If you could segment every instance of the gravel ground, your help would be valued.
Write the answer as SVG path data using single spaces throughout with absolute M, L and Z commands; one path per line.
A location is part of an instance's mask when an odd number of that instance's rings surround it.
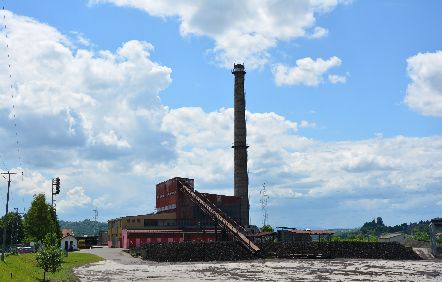
M 158 263 L 134 258 L 118 249 L 101 248 L 101 249 L 84 250 L 84 252 L 93 253 L 107 259 L 100 262 L 81 267 L 75 270 L 75 274 L 83 281 L 239 281 L 325 281 L 442 281 L 442 260 L 408 261 L 372 260 L 262 260 L 235 262 L 181 263 Z

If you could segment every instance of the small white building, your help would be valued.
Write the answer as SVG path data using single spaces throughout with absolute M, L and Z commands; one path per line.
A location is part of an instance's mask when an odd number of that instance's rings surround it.
M 78 249 L 77 244 L 77 240 L 74 236 L 70 235 L 66 236 L 61 239 L 61 249 L 64 250 L 69 251 L 73 251 Z
M 405 235 L 401 233 L 388 233 L 390 234 L 385 234 L 379 237 L 379 242 L 397 242 L 401 244 L 404 244 L 405 242 Z

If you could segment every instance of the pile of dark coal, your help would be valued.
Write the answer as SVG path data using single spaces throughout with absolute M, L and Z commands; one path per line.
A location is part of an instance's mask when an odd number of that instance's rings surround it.
M 161 262 L 178 262 L 201 261 L 228 261 L 247 260 L 259 258 L 343 258 L 368 259 L 405 260 L 419 260 L 420 258 L 411 248 L 403 246 L 397 243 L 355 242 L 297 242 L 291 243 L 283 242 L 262 244 L 260 254 L 253 255 L 238 242 L 229 242 L 220 241 L 216 242 L 194 242 L 172 243 L 161 243 L 145 244 L 140 249 L 132 253 L 140 253 L 143 259 Z
M 229 261 L 246 260 L 254 258 L 252 254 L 244 248 L 237 242 L 184 242 L 182 243 L 168 243 L 146 244 L 142 246 L 140 252 L 143 259 L 161 262 L 176 262 L 199 261 Z
M 410 248 L 396 243 L 361 242 L 298 242 L 294 243 L 270 243 L 262 246 L 262 256 L 268 258 L 272 257 L 279 258 L 348 258 L 371 259 L 417 260 L 421 258 Z

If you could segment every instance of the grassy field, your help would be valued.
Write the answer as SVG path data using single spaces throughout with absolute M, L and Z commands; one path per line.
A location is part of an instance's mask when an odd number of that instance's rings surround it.
M 18 281 L 22 282 L 33 281 L 42 281 L 44 271 L 36 266 L 35 254 L 23 254 L 21 255 L 13 255 L 7 256 L 5 262 L 0 262 L 0 281 Z M 69 257 L 63 257 L 62 269 L 54 274 L 50 273 L 46 273 L 46 281 L 78 281 L 73 273 L 73 268 L 86 264 L 100 261 L 102 258 L 92 254 L 75 252 L 73 253 L 69 253 Z M 12 274 L 12 280 L 11 277 L 11 272 Z

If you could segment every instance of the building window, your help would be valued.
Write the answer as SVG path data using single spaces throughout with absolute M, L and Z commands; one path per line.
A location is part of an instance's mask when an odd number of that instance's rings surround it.
M 139 219 L 137 219 L 137 223 L 140 223 L 142 221 Z
M 144 219 L 144 226 L 158 226 L 158 221 L 154 219 Z

